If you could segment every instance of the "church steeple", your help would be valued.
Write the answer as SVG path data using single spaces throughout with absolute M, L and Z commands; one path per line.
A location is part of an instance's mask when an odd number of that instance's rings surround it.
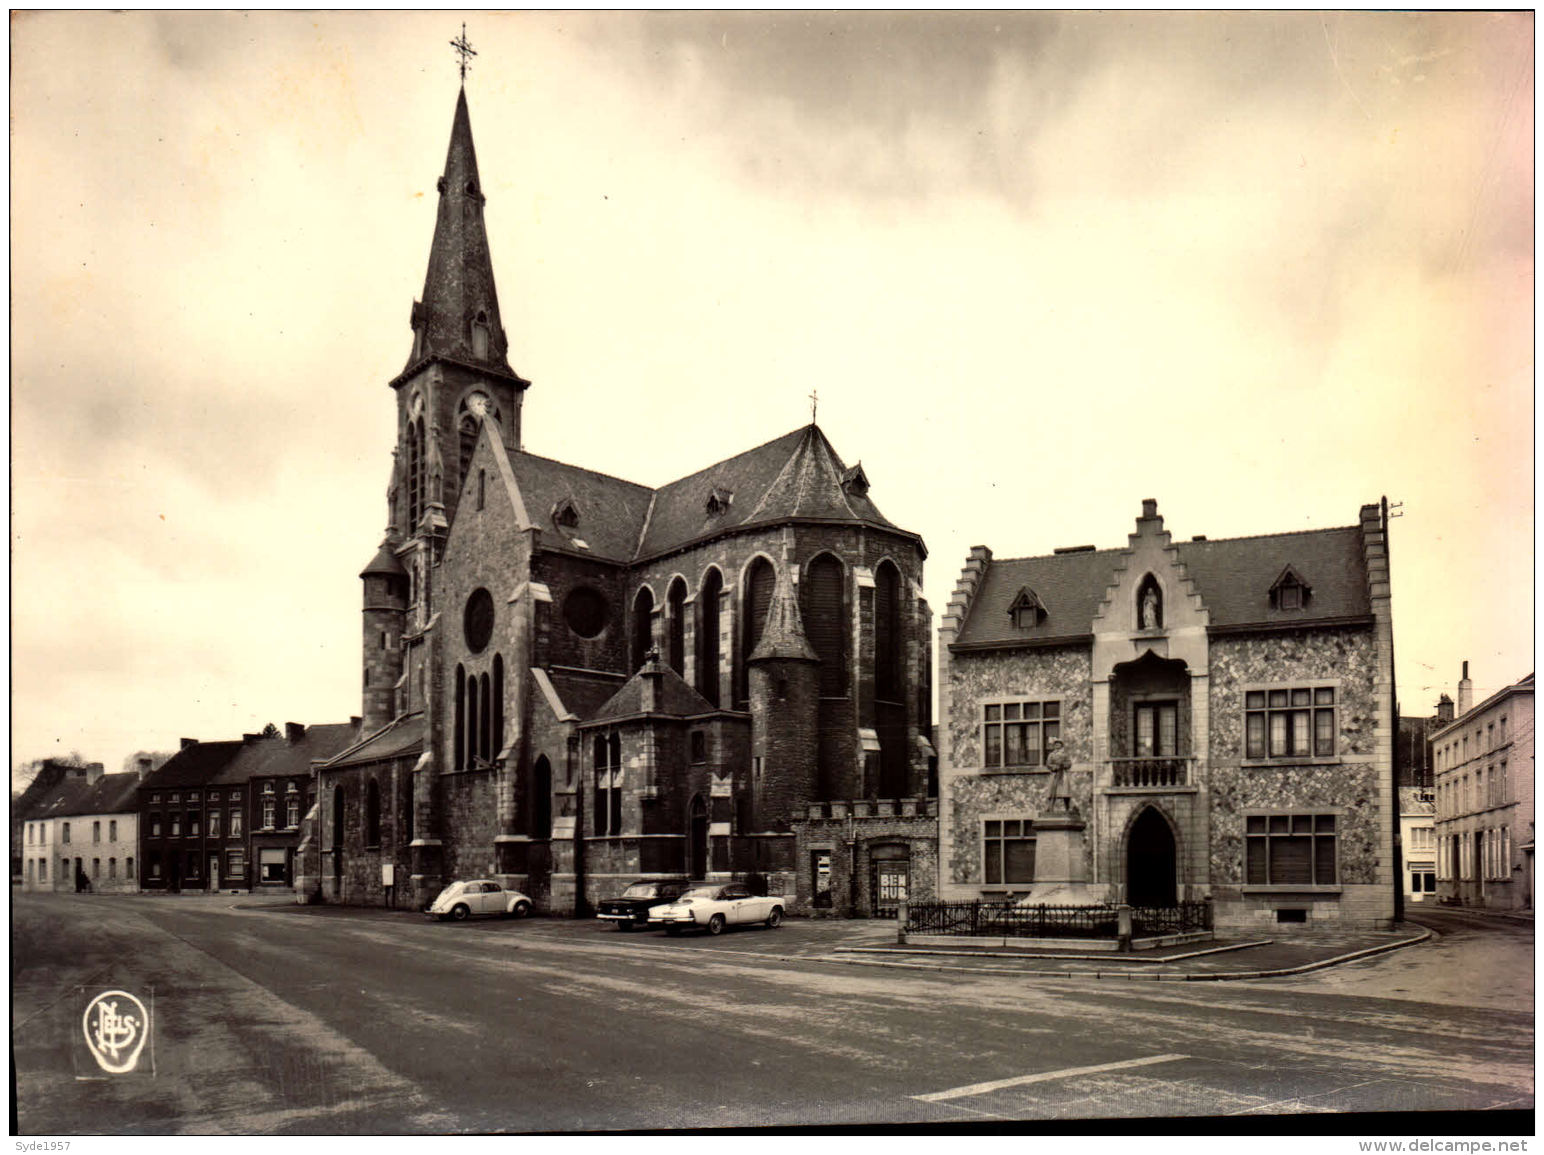
M 405 372 L 434 357 L 520 380 L 507 362 L 508 341 L 502 326 L 483 214 L 486 201 L 480 182 L 464 87 L 458 95 L 444 171 L 438 182 L 438 213 L 422 298 L 412 308 L 413 345 Z

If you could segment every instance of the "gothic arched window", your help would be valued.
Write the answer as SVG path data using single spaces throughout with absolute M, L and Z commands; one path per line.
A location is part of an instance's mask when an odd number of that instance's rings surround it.
M 697 689 L 714 706 L 720 705 L 720 668 L 721 662 L 720 611 L 723 582 L 720 572 L 715 568 L 710 570 L 702 585 L 698 597 L 697 648 Z
M 758 557 L 752 564 L 745 577 L 742 603 L 744 616 L 741 630 L 742 642 L 737 681 L 737 696 L 742 705 L 748 702 L 748 688 L 747 663 L 762 635 L 771 603 L 775 581 L 775 572 L 771 563 L 765 557 Z
M 667 598 L 667 661 L 677 674 L 684 675 L 685 642 L 684 638 L 686 587 L 685 581 L 678 577 L 670 586 Z
M 895 566 L 887 561 L 880 565 L 875 575 L 874 626 L 875 648 L 875 694 L 878 699 L 889 701 L 901 701 L 903 653 L 900 576 Z
M 634 671 L 642 667 L 652 646 L 653 595 L 648 587 L 642 587 L 636 595 L 633 610 L 633 640 L 632 667 Z
M 830 554 L 821 554 L 808 565 L 801 592 L 802 609 L 807 637 L 820 661 L 819 690 L 822 697 L 844 697 L 848 695 L 847 656 L 849 629 L 845 602 L 842 564 Z

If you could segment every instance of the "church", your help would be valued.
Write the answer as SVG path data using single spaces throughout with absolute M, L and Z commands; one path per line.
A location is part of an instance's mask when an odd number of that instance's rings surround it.
M 318 767 L 318 791 L 299 888 L 326 901 L 420 906 L 452 879 L 487 877 L 530 894 L 543 912 L 579 914 L 632 881 L 653 877 L 736 878 L 794 898 L 790 910 L 870 915 L 933 892 L 937 873 L 936 765 L 930 740 L 931 612 L 921 593 L 925 544 L 879 512 L 861 464 L 848 465 L 814 422 L 655 489 L 522 451 L 520 410 L 529 382 L 514 370 L 499 309 L 465 88 L 456 103 L 422 298 L 411 309 L 411 346 L 403 371 L 390 382 L 398 416 L 384 539 L 363 572 L 362 740 Z

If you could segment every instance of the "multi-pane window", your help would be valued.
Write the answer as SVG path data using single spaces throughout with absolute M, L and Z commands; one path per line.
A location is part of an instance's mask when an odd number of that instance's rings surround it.
M 93 844 L 98 844 L 101 840 L 101 825 L 100 821 L 93 821 L 92 828 L 92 838 Z
M 208 838 L 217 840 L 220 836 L 220 811 L 216 809 L 212 809 L 208 811 Z
M 983 878 L 985 883 L 994 885 L 1030 883 L 1034 881 L 1035 849 L 1035 838 L 1030 820 L 985 820 L 983 828 Z
M 1505 745 L 1508 739 L 1507 733 L 1508 725 L 1508 717 L 1504 715 L 1499 718 L 1499 741 L 1501 745 Z
M 175 812 L 170 815 L 169 824 L 169 836 L 175 838 L 180 836 L 181 828 L 181 816 L 180 812 Z
M 190 837 L 198 837 L 200 832 L 200 812 L 196 811 L 191 811 L 187 813 L 188 833 Z
M 26 826 L 26 840 L 29 845 L 34 843 L 34 828 L 33 824 L 29 823 Z
M 116 842 L 118 837 L 117 830 L 117 824 L 116 820 L 109 820 L 109 841 Z
M 1036 767 L 1043 764 L 1047 746 L 1060 732 L 1060 700 L 1039 702 L 1009 702 L 984 704 L 983 740 L 984 766 L 990 768 Z
M 1328 814 L 1271 814 L 1246 816 L 1246 883 L 1258 885 L 1292 885 L 1297 884 L 1330 885 L 1336 883 L 1336 816 Z
M 300 823 L 300 799 L 298 791 L 292 782 L 288 789 L 286 800 L 286 824 L 288 828 L 297 828 Z
M 234 838 L 239 838 L 242 834 L 242 811 L 238 808 L 231 808 L 229 811 L 229 837 Z
M 1247 691 L 1245 695 L 1246 757 L 1252 759 L 1334 756 L 1336 750 L 1335 691 L 1333 687 L 1300 687 Z
M 162 832 L 161 825 L 161 816 L 157 813 L 152 813 L 150 817 L 150 834 L 154 837 L 160 837 Z
M 243 851 L 239 849 L 229 849 L 226 856 L 226 878 L 243 878 L 245 874 L 245 864 Z
M 262 828 L 272 830 L 275 826 L 277 805 L 272 782 L 264 784 L 262 795 Z
M 109 857 L 109 879 L 115 880 L 118 876 L 117 871 L 117 859 L 114 857 Z
M 1171 757 L 1177 755 L 1178 711 L 1177 702 L 1155 702 L 1151 703 L 1139 703 L 1134 709 L 1134 754 L 1140 757 Z
M 92 879 L 100 879 L 101 873 L 101 862 L 100 858 L 92 858 Z
M 38 860 L 39 882 L 48 882 L 48 861 L 44 858 Z
M 131 881 L 134 877 L 134 861 L 133 857 L 126 858 L 125 873 L 125 878 Z
M 65 821 L 62 825 L 62 842 L 68 845 L 71 841 L 71 824 Z

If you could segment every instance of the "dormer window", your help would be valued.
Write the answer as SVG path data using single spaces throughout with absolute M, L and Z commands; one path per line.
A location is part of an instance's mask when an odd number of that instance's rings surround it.
M 732 491 L 715 485 L 710 490 L 705 506 L 706 512 L 709 517 L 717 517 L 728 511 L 734 497 Z
M 1036 627 L 1047 619 L 1048 611 L 1036 593 L 1027 586 L 1021 588 L 1010 605 L 1008 612 L 1015 628 L 1028 629 Z
M 555 506 L 552 515 L 554 523 L 558 527 L 566 529 L 573 529 L 577 528 L 579 517 L 577 509 L 571 499 L 564 499 Z
M 1289 564 L 1283 571 L 1269 591 L 1270 608 L 1283 611 L 1296 611 L 1305 609 L 1311 597 L 1312 589 Z
M 869 489 L 870 484 L 860 462 L 843 472 L 841 482 L 844 491 L 858 497 L 865 497 Z

